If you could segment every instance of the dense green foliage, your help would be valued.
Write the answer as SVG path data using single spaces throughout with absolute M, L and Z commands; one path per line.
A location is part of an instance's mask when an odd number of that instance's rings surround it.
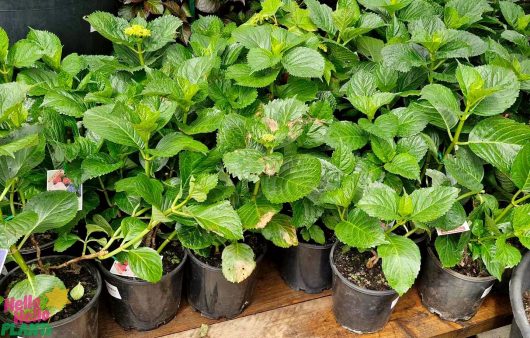
M 17 252 L 32 234 L 56 230 L 55 251 L 63 252 L 79 241 L 84 249 L 77 260 L 114 258 L 129 262 L 137 276 L 152 283 L 162 278 L 161 253 L 171 239 L 200 255 L 222 254 L 223 273 L 229 281 L 239 282 L 248 277 L 255 267 L 255 254 L 246 239 L 257 234 L 285 249 L 301 240 L 324 244 L 328 227 L 341 242 L 359 251 L 371 250 L 381 262 L 388 284 L 401 295 L 411 287 L 420 269 L 420 251 L 410 236 L 425 234 L 432 239 L 443 266 L 456 266 L 465 254 L 482 263 L 490 274 L 500 279 L 504 269 L 515 266 L 521 258 L 520 247 L 530 244 L 530 162 L 530 132 L 528 108 L 530 85 L 529 15 L 515 2 L 476 0 L 389 0 L 367 1 L 341 0 L 332 8 L 315 0 L 295 1 L 265 0 L 247 22 L 239 26 L 209 15 L 192 22 L 187 46 L 174 41 L 183 30 L 180 18 L 166 14 L 148 22 L 139 16 L 129 21 L 100 11 L 86 17 L 92 28 L 114 44 L 113 56 L 63 55 L 59 39 L 51 33 L 32 30 L 26 39 L 10 44 L 6 33 L 0 29 L 0 160 L 1 212 L 7 216 L 0 223 L 0 247 L 9 247 L 18 264 L 26 265 Z M 77 183 L 84 183 L 84 209 L 76 213 L 77 202 L 72 193 L 44 191 L 44 169 L 62 169 Z M 59 280 L 50 281 L 48 267 L 35 276 L 27 269 L 28 280 L 18 287 L 42 293 Z M 460 234 L 435 236 L 435 229 L 450 231 L 466 222 L 471 230 Z

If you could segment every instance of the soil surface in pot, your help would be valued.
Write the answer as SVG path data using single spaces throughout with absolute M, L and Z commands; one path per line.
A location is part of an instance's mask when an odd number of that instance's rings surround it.
M 257 259 L 260 255 L 264 253 L 266 248 L 266 243 L 259 237 L 253 234 L 245 235 L 243 242 L 251 247 L 255 254 L 255 259 Z M 214 246 L 210 250 L 210 256 L 206 257 L 195 254 L 195 257 L 204 263 L 212 267 L 221 268 L 222 264 L 222 251 L 216 252 Z
M 323 230 L 325 238 L 325 243 L 321 244 L 314 241 L 312 239 L 308 241 L 305 241 L 300 233 L 300 229 L 297 233 L 298 241 L 304 243 L 316 245 L 325 245 L 332 244 L 336 241 L 336 237 L 333 231 L 328 228 L 324 226 L 321 226 L 322 231 Z
M 527 318 L 529 323 L 530 321 L 530 290 L 526 290 L 524 294 L 523 292 L 523 301 L 524 309 L 526 313 L 526 320 Z
M 489 277 L 490 275 L 480 260 L 481 259 L 473 260 L 471 255 L 465 251 L 464 256 L 460 262 L 455 266 L 450 269 L 460 274 L 471 277 Z M 436 249 L 432 248 L 432 249 L 435 254 L 437 258 L 438 256 Z
M 373 257 L 372 251 L 367 251 L 362 253 L 353 248 L 344 252 L 345 245 L 339 244 L 333 254 L 334 263 L 338 270 L 347 280 L 360 287 L 371 290 L 382 291 L 391 290 L 382 270 L 381 259 L 372 268 L 368 268 L 366 265 L 369 259 Z
M 165 275 L 177 268 L 181 262 L 184 255 L 184 250 L 178 241 L 170 241 L 164 249 L 161 254 L 162 255 L 163 275 Z M 103 262 L 103 265 L 109 272 L 114 262 L 112 259 L 108 259 Z M 141 279 L 133 277 L 124 276 L 120 276 L 120 277 L 133 280 L 141 280 Z M 157 237 L 157 246 L 163 242 L 163 239 Z
M 84 288 L 84 294 L 82 298 L 75 301 L 69 297 L 70 303 L 66 305 L 64 309 L 51 317 L 50 322 L 55 322 L 72 316 L 84 308 L 92 299 L 95 295 L 98 287 L 96 278 L 92 275 L 88 269 L 80 264 L 73 264 L 68 267 L 50 272 L 62 280 L 68 290 L 72 290 L 80 282 Z M 25 279 L 25 275 L 21 270 L 17 270 L 17 272 L 11 275 L 7 282 L 8 287 L 2 295 L 3 297 L 7 297 L 12 287 L 19 281 Z M 66 260 L 62 258 L 44 261 L 44 265 L 54 265 L 62 263 Z M 30 266 L 36 275 L 40 273 L 35 262 Z
M 56 239 L 57 236 L 54 233 L 50 232 L 47 232 L 43 233 L 34 234 L 35 239 L 39 245 L 40 246 L 42 246 Z M 22 250 L 27 250 L 36 249 L 33 245 L 31 240 L 27 240 L 24 244 L 22 248 Z

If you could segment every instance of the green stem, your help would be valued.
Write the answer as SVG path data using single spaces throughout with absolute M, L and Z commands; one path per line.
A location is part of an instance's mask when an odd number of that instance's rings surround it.
M 107 243 L 100 251 L 104 251 L 108 249 L 116 239 L 120 236 L 122 228 L 121 229 L 121 224 L 116 231 L 115 231 L 113 235 Z
M 14 201 L 15 191 L 15 187 L 16 186 L 12 185 L 10 193 L 9 201 L 10 205 L 11 214 L 14 216 L 16 216 L 16 211 Z
M 34 293 L 35 293 L 34 280 L 35 276 L 32 270 L 29 268 L 24 259 L 20 253 L 16 245 L 12 244 L 10 248 L 10 252 L 13 258 L 17 264 L 26 275 L 27 276 Z
M 174 214 L 177 215 L 190 218 L 191 216 L 192 218 L 192 215 L 184 212 L 177 211 L 173 211 Z
M 449 154 L 450 154 L 459 140 L 459 138 L 466 120 L 468 116 L 467 114 L 467 110 L 466 108 L 466 113 L 461 118 L 456 130 L 452 141 L 448 148 L 446 150 L 444 154 L 443 159 Z
M 475 242 L 484 243 L 482 242 L 490 240 L 494 240 L 498 239 L 498 235 L 491 235 L 493 236 L 489 236 L 480 238 L 470 239 L 470 241 Z M 506 234 L 506 240 L 516 237 L 514 234 Z
M 177 205 L 174 206 L 173 205 L 171 209 L 173 210 L 177 210 L 183 207 L 191 198 L 191 197 L 189 194 L 182 202 Z
M 125 250 L 129 247 L 137 243 L 142 240 L 144 236 L 148 234 L 152 229 L 160 223 L 159 221 L 155 221 L 151 220 L 151 221 L 145 229 L 131 240 L 126 243 L 122 243 L 118 248 L 100 257 L 101 260 L 106 259 L 112 257 L 121 252 Z M 177 213 L 176 212 L 170 208 L 162 213 L 166 216 L 167 216 L 172 213 Z
M 9 191 L 11 187 L 12 183 L 11 183 L 7 185 L 6 186 L 0 195 L 0 201 L 3 200 Z
M 141 42 L 140 42 L 138 43 L 137 44 L 137 52 L 139 59 L 140 64 L 142 67 L 145 66 L 144 56 L 144 52 L 142 48 Z
M 21 201 L 22 208 L 24 208 L 26 204 L 26 201 L 24 193 L 21 191 L 17 192 L 19 193 L 20 203 Z
M 342 222 L 343 221 L 345 220 L 344 214 L 344 211 L 339 207 L 341 206 L 337 206 L 337 210 L 339 214 L 339 216 Z
M 455 200 L 458 201 L 459 201 L 471 196 L 481 193 L 484 193 L 484 190 L 479 190 L 481 191 L 471 191 L 461 195 Z
M 503 210 L 495 219 L 495 222 L 496 224 L 505 217 L 508 212 L 514 207 L 527 200 L 530 199 L 530 194 L 516 200 L 515 201 L 513 197 L 511 203 L 505 208 Z M 519 191 L 513 196 L 515 197 L 521 192 Z
M 143 152 L 141 153 L 144 160 L 144 167 L 146 176 L 151 177 L 151 170 L 152 158 L 151 158 L 145 153 Z
M 137 217 L 152 209 L 149 207 L 147 207 L 145 208 L 135 212 L 131 215 L 133 217 Z
M 102 177 L 98 177 L 99 182 L 103 193 L 106 201 L 109 207 L 112 207 L 113 205 L 113 203 L 111 203 L 108 193 L 101 178 Z
M 165 240 L 159 247 L 157 250 L 158 253 L 160 254 L 163 250 L 169 243 L 177 234 L 177 230 L 174 230 Z
M 140 241 L 146 235 L 159 223 L 157 222 L 151 222 L 146 229 L 145 229 L 130 241 L 121 245 L 121 246 L 114 250 L 99 258 L 102 260 L 112 257 L 121 252 Z
M 82 255 L 83 257 L 86 253 L 87 246 L 88 242 L 88 235 L 87 237 L 86 235 L 85 240 L 83 243 Z
M 256 198 L 259 192 L 260 187 L 260 183 L 261 181 L 259 180 L 255 183 L 252 196 L 253 201 L 254 200 L 256 200 Z
M 402 221 L 396 221 L 396 223 L 391 228 L 386 230 L 385 233 L 388 234 L 392 232 L 400 226 L 404 224 L 404 222 Z
M 10 82 L 9 76 L 7 75 L 9 75 L 9 71 L 7 70 L 5 65 L 3 65 L 1 70 L 0 73 L 2 73 L 5 83 Z
M 408 237 L 414 233 L 419 229 L 417 228 L 413 228 L 404 235 L 406 237 Z

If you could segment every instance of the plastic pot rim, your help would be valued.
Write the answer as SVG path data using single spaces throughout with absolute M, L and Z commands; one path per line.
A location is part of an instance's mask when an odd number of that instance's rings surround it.
M 168 273 L 162 276 L 160 280 L 155 283 L 152 283 L 144 280 L 127 278 L 113 274 L 103 265 L 101 261 L 97 261 L 104 276 L 106 277 L 110 277 L 114 279 L 119 281 L 124 284 L 135 285 L 150 285 L 159 283 L 163 280 L 171 277 L 176 274 L 183 269 L 187 260 L 188 254 L 187 250 L 184 250 L 184 255 L 181 261 L 177 267 Z
M 314 244 L 302 242 L 299 242 L 297 246 L 293 246 L 289 248 L 304 247 L 317 250 L 326 250 L 333 247 L 335 243 L 330 243 L 322 245 L 320 244 Z
M 443 270 L 445 274 L 446 273 L 452 275 L 452 276 L 465 281 L 475 283 L 482 283 L 488 281 L 494 281 L 497 279 L 496 278 L 492 276 L 482 277 L 473 277 L 464 275 L 450 269 L 442 267 L 440 260 L 436 257 L 431 247 L 427 247 L 427 252 L 429 256 L 432 260 L 437 268 Z
M 399 296 L 397 292 L 393 289 L 389 290 L 381 291 L 367 289 L 356 285 L 348 280 L 339 272 L 334 263 L 333 255 L 340 241 L 334 243 L 330 253 L 329 260 L 330 258 L 330 264 L 335 275 L 339 277 L 344 284 L 353 289 L 362 293 L 375 296 L 381 296 L 394 295 Z
M 515 308 L 519 308 L 524 310 L 524 306 L 521 293 L 522 289 L 522 282 L 528 269 L 530 269 L 530 252 L 527 252 L 522 260 L 515 270 L 510 281 L 509 290 L 510 301 L 512 305 L 512 309 Z M 518 327 L 521 332 L 524 330 L 530 330 L 530 322 L 526 320 L 521 323 L 520 320 L 520 316 L 514 316 L 514 320 Z
M 34 254 L 36 253 L 36 249 L 32 246 L 28 248 L 23 248 L 20 250 L 18 251 L 23 255 L 27 255 Z M 53 246 L 56 239 L 55 239 L 42 245 L 39 245 L 41 251 L 44 250 L 51 248 Z M 47 257 L 51 257 L 49 256 L 44 256 Z M 59 256 L 61 255 L 57 255 L 55 256 Z
M 190 261 L 191 260 L 196 264 L 205 269 L 212 271 L 222 271 L 222 267 L 215 267 L 207 264 L 198 259 L 193 253 L 190 249 L 186 248 L 185 250 L 190 257 Z M 267 246 L 265 246 L 265 248 L 261 255 L 257 257 L 256 261 L 256 265 L 257 264 L 262 260 L 265 255 L 267 251 Z
M 71 316 L 55 322 L 50 322 L 51 327 L 57 327 L 67 323 L 72 322 L 80 317 L 90 310 L 91 310 L 95 303 L 99 300 L 102 290 L 103 281 L 101 275 L 98 270 L 94 265 L 86 261 L 82 261 L 78 263 L 83 265 L 95 275 L 97 286 L 96 293 L 92 298 L 82 309 Z M 44 260 L 58 258 L 62 258 L 71 259 L 75 257 L 66 255 L 51 255 L 42 257 L 41 260 Z M 6 279 L 21 268 L 18 265 L 16 268 L 11 270 L 6 276 L 0 280 L 0 285 L 3 285 Z M 5 322 L 12 320 L 6 317 L 5 317 L 3 311 L 0 315 L 0 319 Z M 27 262 L 27 265 L 37 261 L 37 259 L 34 259 Z

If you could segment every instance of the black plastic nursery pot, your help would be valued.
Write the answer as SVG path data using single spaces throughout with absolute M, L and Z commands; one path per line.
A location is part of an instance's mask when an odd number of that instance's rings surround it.
M 524 292 L 530 289 L 530 252 L 527 252 L 523 259 L 513 272 L 509 287 L 510 291 L 510 300 L 514 317 L 511 328 L 510 334 L 510 338 L 530 337 L 530 324 L 527 319 L 522 298 Z
M 190 251 L 187 251 L 190 259 L 187 289 L 188 302 L 195 310 L 200 312 L 202 316 L 212 319 L 227 318 L 233 318 L 240 314 L 250 303 L 252 299 L 257 281 L 258 269 L 265 253 L 264 251 L 256 260 L 256 267 L 250 276 L 240 283 L 233 283 L 225 279 L 221 269 L 216 267 L 211 266 L 201 261 Z
M 333 272 L 332 291 L 333 312 L 338 323 L 345 328 L 356 333 L 370 333 L 375 332 L 383 328 L 389 320 L 391 313 L 399 298 L 398 294 L 394 290 L 378 291 L 366 289 L 358 286 L 347 280 L 338 270 L 334 262 L 334 252 L 338 247 L 339 242 L 336 242 L 331 250 L 329 258 L 330 264 Z
M 22 255 L 25 260 L 31 260 L 36 258 L 36 251 L 37 251 L 29 242 L 29 246 L 20 250 L 21 255 Z M 51 241 L 40 245 L 39 244 L 41 258 L 42 257 L 47 256 L 53 253 L 54 240 Z
M 91 262 L 80 262 L 79 265 L 88 270 L 87 273 L 95 278 L 97 285 L 96 291 L 92 299 L 79 311 L 70 317 L 57 321 L 48 323 L 51 328 L 51 332 L 47 331 L 43 336 L 55 338 L 73 337 L 80 338 L 93 338 L 98 336 L 98 314 L 99 302 L 103 284 L 101 276 L 97 268 Z M 17 272 L 20 268 L 14 269 L 0 281 L 0 290 L 6 290 L 8 282 L 13 274 Z M 63 261 L 74 258 L 70 256 L 55 255 L 51 256 L 43 257 L 42 260 L 45 264 L 47 261 L 60 259 Z M 3 311 L 0 314 L 0 323 L 12 323 L 12 320 L 6 317 Z M 37 260 L 32 260 L 27 264 L 35 263 Z
M 438 315 L 444 320 L 453 321 L 463 321 L 468 320 L 474 316 L 478 310 L 484 299 L 491 290 L 495 282 L 496 278 L 491 276 L 485 277 L 471 277 L 463 275 L 452 270 L 443 268 L 440 262 L 435 255 L 432 249 L 428 247 L 422 266 L 418 283 L 418 288 L 423 304 L 429 311 Z
M 115 0 L 0 0 L 0 27 L 4 28 L 8 34 L 11 44 L 26 37 L 30 27 L 36 29 L 45 30 L 55 33 L 61 39 L 65 53 L 76 52 L 86 54 L 108 53 L 111 49 L 111 44 L 97 33 L 91 33 L 90 26 L 83 17 L 97 10 L 111 12 L 116 12 L 119 2 Z
M 26 262 L 34 259 L 36 259 L 36 249 L 32 245 L 28 243 L 28 247 L 20 249 L 20 252 Z M 52 241 L 39 245 L 41 257 L 53 255 L 53 251 L 54 241 Z M 6 269 L 9 271 L 17 267 L 16 262 L 9 262 L 5 264 Z
M 131 329 L 142 331 L 152 330 L 172 320 L 177 314 L 181 301 L 184 272 L 184 268 L 188 255 L 185 253 L 179 265 L 172 271 L 164 275 L 158 283 L 151 283 L 141 280 L 122 277 L 112 274 L 101 262 L 99 265 L 104 280 L 108 295 L 107 299 L 110 311 L 113 317 L 118 324 L 126 330 Z
M 279 264 L 280 275 L 291 289 L 304 291 L 308 293 L 319 293 L 331 287 L 332 281 L 332 272 L 329 260 L 330 253 L 333 243 L 325 245 L 319 245 L 300 242 L 297 246 L 281 250 Z

